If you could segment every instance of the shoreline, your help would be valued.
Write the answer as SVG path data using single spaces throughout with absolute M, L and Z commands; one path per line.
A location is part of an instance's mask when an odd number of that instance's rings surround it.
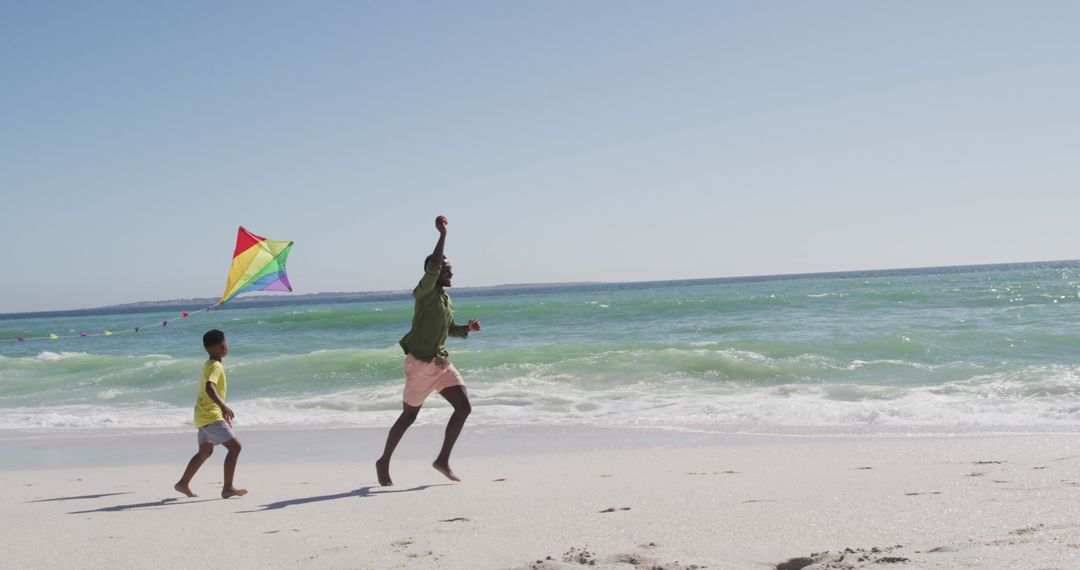
M 647 428 L 606 428 L 591 426 L 568 426 L 537 428 L 530 426 L 467 426 L 455 449 L 455 457 L 526 456 L 597 451 L 740 444 L 758 441 L 787 441 L 784 437 L 715 433 L 695 433 Z M 121 429 L 110 433 L 18 434 L 0 431 L 0 456 L 6 457 L 2 471 L 116 466 L 121 465 L 162 465 L 174 463 L 196 449 L 196 429 L 185 432 L 140 433 Z M 237 436 L 244 445 L 243 463 L 269 464 L 311 461 L 358 461 L 369 457 L 372 463 L 380 455 L 389 426 L 379 428 L 367 427 L 255 430 L 236 429 Z M 424 425 L 411 428 L 396 451 L 395 458 L 417 459 L 436 454 L 442 437 L 443 425 Z
M 799 434 L 695 431 L 649 427 L 609 427 L 589 425 L 535 426 L 523 425 L 467 425 L 455 451 L 456 457 L 490 457 L 576 453 L 607 450 L 642 450 L 667 448 L 845 442 L 989 440 L 1027 438 L 1078 438 L 1075 432 L 981 432 L 882 434 Z M 6 459 L 0 471 L 56 469 L 138 465 L 169 465 L 195 448 L 196 430 L 149 431 L 119 428 L 114 430 L 97 430 L 50 432 L 0 430 L 0 455 Z M 257 464 L 314 461 L 358 461 L 370 457 L 372 461 L 380 455 L 388 427 L 354 427 L 290 429 L 237 429 L 237 436 L 245 446 L 243 462 Z M 442 437 L 442 424 L 429 424 L 410 428 L 395 457 L 418 460 L 436 451 Z

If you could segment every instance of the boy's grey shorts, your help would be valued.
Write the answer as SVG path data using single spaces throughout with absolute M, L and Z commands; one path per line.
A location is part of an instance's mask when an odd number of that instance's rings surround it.
M 225 421 L 219 421 L 209 424 L 198 429 L 198 444 L 208 443 L 215 445 L 219 445 L 236 438 L 235 435 Z

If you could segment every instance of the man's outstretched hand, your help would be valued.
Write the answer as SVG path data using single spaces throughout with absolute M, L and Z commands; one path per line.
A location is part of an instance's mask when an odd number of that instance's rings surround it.
M 467 325 L 468 331 L 473 332 L 480 332 L 481 330 L 480 322 L 477 320 L 469 320 Z
M 447 231 L 448 221 L 446 216 L 441 215 L 436 218 L 435 223 L 436 227 L 440 234 L 445 235 Z

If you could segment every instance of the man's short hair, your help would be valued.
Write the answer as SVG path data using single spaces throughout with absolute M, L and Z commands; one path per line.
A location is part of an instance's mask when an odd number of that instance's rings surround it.
M 204 348 L 210 348 L 221 344 L 225 340 L 225 336 L 223 332 L 217 329 L 213 329 L 203 334 L 203 342 Z
M 426 256 L 424 263 L 424 270 L 426 271 L 429 266 L 434 258 L 434 254 L 433 254 Z M 443 259 L 444 264 L 445 264 L 446 258 L 444 254 Z

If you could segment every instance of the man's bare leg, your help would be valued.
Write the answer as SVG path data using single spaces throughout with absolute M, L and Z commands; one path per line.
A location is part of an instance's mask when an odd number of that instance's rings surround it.
M 393 486 L 389 471 L 390 460 L 398 444 L 407 430 L 416 419 L 421 407 L 413 406 L 403 403 L 403 411 L 389 431 L 383 454 L 376 463 L 377 476 L 380 486 Z
M 443 445 L 439 455 L 433 464 L 434 468 L 452 481 L 460 481 L 449 466 L 449 459 L 453 448 L 463 428 L 465 422 L 471 411 L 471 406 L 464 386 L 459 385 L 444 389 L 440 394 L 454 407 L 454 411 L 446 427 Z
M 191 491 L 189 485 L 194 476 L 202 465 L 213 454 L 213 445 L 209 443 L 200 443 L 198 452 L 191 458 L 187 467 L 180 481 L 173 486 L 175 490 L 189 497 L 196 497 L 197 495 Z
M 223 498 L 227 498 L 246 495 L 248 491 L 245 489 L 239 489 L 234 486 L 234 478 L 237 461 L 242 448 L 238 439 L 233 439 L 222 444 L 228 451 L 224 464 L 224 482 L 221 494 Z

